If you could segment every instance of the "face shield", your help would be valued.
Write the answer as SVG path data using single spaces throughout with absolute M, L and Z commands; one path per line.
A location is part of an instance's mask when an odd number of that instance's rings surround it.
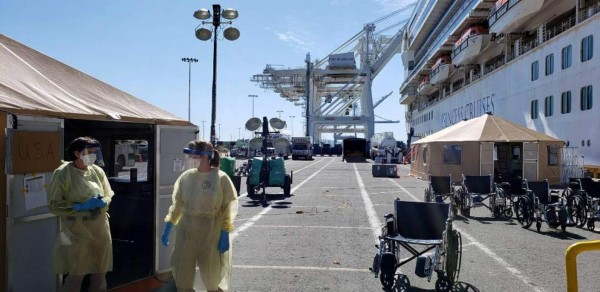
M 103 167 L 105 166 L 103 159 L 102 152 L 99 144 L 87 144 L 84 149 L 84 150 L 80 152 L 80 158 L 86 166 L 90 166 L 94 164 Z
M 185 155 L 183 170 L 188 170 L 193 168 L 197 169 L 200 165 L 202 156 L 207 156 L 209 160 L 212 158 L 213 151 L 201 151 L 193 149 L 188 148 L 184 148 L 183 151 Z

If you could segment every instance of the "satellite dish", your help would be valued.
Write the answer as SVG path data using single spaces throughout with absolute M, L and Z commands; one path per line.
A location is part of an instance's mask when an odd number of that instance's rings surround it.
M 254 138 L 249 141 L 249 145 L 252 150 L 260 150 L 262 146 L 262 138 L 257 138 L 259 137 L 255 138 Z
M 250 131 L 254 131 L 258 129 L 262 124 L 261 120 L 259 118 L 255 117 L 253 117 L 246 122 L 245 127 L 246 129 Z
M 272 143 L 274 148 L 284 148 L 289 147 L 290 144 L 288 139 L 282 137 L 275 139 Z
M 271 118 L 269 121 L 270 125 L 275 129 L 279 130 L 284 128 L 286 125 L 286 123 L 280 119 L 278 118 Z

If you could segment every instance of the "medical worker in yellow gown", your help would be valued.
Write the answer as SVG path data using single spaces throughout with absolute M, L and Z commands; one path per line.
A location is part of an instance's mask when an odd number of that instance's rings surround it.
M 67 274 L 61 291 L 80 291 L 84 276 L 90 274 L 90 284 L 88 288 L 89 292 L 103 291 L 107 289 L 105 276 L 107 272 L 112 270 L 112 243 L 107 212 L 113 193 L 104 171 L 94 163 L 103 163 L 99 142 L 89 137 L 81 137 L 72 141 L 68 147 L 68 153 L 74 160 L 65 162 L 54 171 L 48 194 L 49 210 L 60 218 L 60 230 L 55 241 L 54 254 L 54 264 L 55 272 L 62 275 Z
M 192 141 L 184 150 L 188 170 L 183 172 L 175 183 L 172 199 L 172 204 L 165 219 L 166 225 L 162 238 L 162 242 L 165 246 L 169 245 L 169 232 L 174 228 L 174 245 L 170 261 L 175 282 L 178 291 L 226 291 L 231 290 L 231 243 L 229 235 L 233 230 L 233 222 L 238 210 L 237 193 L 229 177 L 223 171 L 219 170 L 219 153 L 213 149 L 212 145 L 205 141 Z

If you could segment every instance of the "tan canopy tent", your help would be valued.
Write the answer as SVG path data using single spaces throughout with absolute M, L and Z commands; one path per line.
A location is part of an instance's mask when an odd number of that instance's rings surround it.
M 551 184 L 560 184 L 561 172 L 561 148 L 564 147 L 564 142 L 556 138 L 538 132 L 491 114 L 486 114 L 476 118 L 460 122 L 417 141 L 412 144 L 412 150 L 411 175 L 427 180 L 429 175 L 440 176 L 451 175 L 454 182 L 461 182 L 461 174 L 470 175 L 487 175 L 491 174 L 497 179 L 503 177 L 520 177 L 534 181 L 548 179 Z
M 20 43 L 0 34 L 0 110 L 11 113 L 38 116 L 74 119 L 99 120 L 178 125 L 190 125 L 190 123 L 177 117 L 170 113 L 58 61 Z

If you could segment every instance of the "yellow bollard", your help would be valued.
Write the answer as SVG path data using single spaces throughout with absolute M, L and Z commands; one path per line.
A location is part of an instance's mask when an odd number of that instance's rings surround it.
M 577 258 L 578 254 L 585 251 L 596 250 L 600 250 L 600 240 L 595 240 L 593 241 L 584 241 L 573 244 L 566 249 L 565 256 L 566 275 L 567 287 L 567 292 L 578 292 L 577 271 Z

